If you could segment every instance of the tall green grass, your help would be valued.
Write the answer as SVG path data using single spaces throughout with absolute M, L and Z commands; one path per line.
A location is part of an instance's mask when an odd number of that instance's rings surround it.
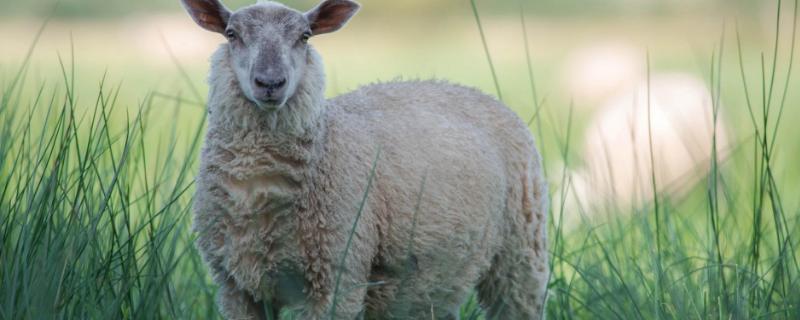
M 62 62 L 62 82 L 56 85 L 39 84 L 31 88 L 26 88 L 27 62 L 23 65 L 3 89 L 0 101 L 0 255 L 0 319 L 91 319 L 212 318 L 217 315 L 213 302 L 213 286 L 209 285 L 205 271 L 192 245 L 189 218 L 195 157 L 202 134 L 203 121 L 196 123 L 192 134 L 181 136 L 173 128 L 150 126 L 154 97 L 148 97 L 137 108 L 123 109 L 114 102 L 122 88 L 100 80 L 96 97 L 78 97 L 75 93 L 75 65 Z M 151 131 L 156 131 L 161 138 L 154 141 Z M 179 99 L 172 107 L 181 110 Z M 125 121 L 114 121 L 121 116 Z
M 148 95 L 136 106 L 119 106 L 116 99 L 123 87 L 100 79 L 94 97 L 76 95 L 75 63 L 63 60 L 59 83 L 29 83 L 27 62 L 14 73 L 0 78 L 0 307 L 0 319 L 42 319 L 57 318 L 210 319 L 219 317 L 214 301 L 215 290 L 192 244 L 194 235 L 190 230 L 190 210 L 198 147 L 204 130 L 204 117 L 185 99 L 157 94 Z M 604 221 L 586 219 L 578 226 L 565 226 L 566 198 L 572 186 L 566 170 L 547 171 L 551 185 L 549 233 L 552 271 L 547 312 L 550 319 L 800 319 L 800 265 L 797 258 L 800 232 L 800 204 L 793 195 L 800 190 L 800 176 L 782 175 L 787 164 L 800 161 L 796 148 L 781 152 L 782 144 L 796 143 L 800 137 L 781 136 L 797 111 L 797 101 L 792 99 L 798 3 L 793 1 L 794 12 L 777 12 L 774 46 L 758 57 L 762 68 L 753 72 L 739 34 L 723 34 L 716 50 L 709 56 L 706 73 L 713 95 L 714 123 L 721 121 L 721 113 L 744 116 L 736 127 L 738 142 L 731 150 L 718 150 L 715 134 L 707 171 L 698 184 L 682 186 L 690 191 L 676 194 L 654 179 L 650 187 L 655 195 L 651 202 L 631 207 L 615 205 L 579 208 L 578 214 L 613 217 Z M 573 107 L 564 120 L 552 115 L 557 107 L 538 99 L 523 13 L 520 20 L 528 64 L 533 113 L 529 121 L 548 162 L 573 163 Z M 484 319 L 474 295 L 462 306 L 461 319 Z M 472 6 L 487 56 L 490 52 L 474 0 Z M 736 91 L 724 91 L 723 80 L 736 79 L 741 83 Z M 489 57 L 490 72 L 499 96 L 501 83 Z M 791 19 L 793 27 L 788 36 L 780 27 L 782 19 Z M 724 105 L 743 105 L 742 110 L 722 110 Z

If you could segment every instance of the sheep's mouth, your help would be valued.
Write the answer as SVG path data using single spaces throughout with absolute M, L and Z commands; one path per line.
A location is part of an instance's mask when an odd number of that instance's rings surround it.
M 265 99 L 253 99 L 256 105 L 259 110 L 271 112 L 280 109 L 284 104 L 283 100 L 269 98 Z

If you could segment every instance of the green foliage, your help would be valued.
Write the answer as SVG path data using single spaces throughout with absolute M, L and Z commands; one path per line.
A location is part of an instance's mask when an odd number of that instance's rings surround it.
M 92 104 L 81 104 L 75 95 L 74 66 L 62 64 L 63 83 L 53 89 L 41 84 L 32 91 L 24 89 L 27 62 L 3 89 L 0 102 L 0 226 L 0 319 L 34 319 L 57 318 L 94 319 L 211 318 L 217 314 L 213 305 L 213 288 L 206 279 L 205 271 L 192 245 L 193 236 L 189 229 L 189 214 L 195 156 L 170 151 L 178 145 L 189 154 L 195 154 L 203 130 L 202 121 L 197 123 L 192 136 L 180 137 L 173 131 L 158 142 L 167 144 L 153 147 L 148 130 L 167 131 L 149 125 L 152 97 L 131 113 L 123 124 L 115 123 L 112 115 L 121 113 L 115 103 L 120 87 L 109 88 L 103 80 Z

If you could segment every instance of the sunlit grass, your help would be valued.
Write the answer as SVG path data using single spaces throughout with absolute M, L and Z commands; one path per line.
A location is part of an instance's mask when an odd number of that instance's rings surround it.
M 193 236 L 189 230 L 189 216 L 195 157 L 204 123 L 197 120 L 193 134 L 179 135 L 173 129 L 150 126 L 153 98 L 149 97 L 132 112 L 119 110 L 115 100 L 121 88 L 109 86 L 101 79 L 94 101 L 78 100 L 74 93 L 74 64 L 62 63 L 62 82 L 56 87 L 40 84 L 31 91 L 24 89 L 27 63 L 13 77 L 0 99 L 0 126 L 3 136 L 0 146 L 0 272 L 0 319 L 81 318 L 209 318 L 217 315 L 213 303 L 213 287 L 208 285 L 205 272 L 192 245 Z M 124 114 L 126 122 L 110 121 L 113 114 Z M 157 145 L 149 130 L 160 131 Z M 36 92 L 31 96 L 22 96 L 20 92 Z

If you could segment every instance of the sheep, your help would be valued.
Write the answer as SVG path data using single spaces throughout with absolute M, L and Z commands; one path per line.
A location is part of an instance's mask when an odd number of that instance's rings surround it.
M 724 159 L 730 147 L 730 140 L 724 117 L 720 114 L 715 122 L 712 94 L 702 79 L 690 74 L 680 73 L 657 73 L 626 90 L 608 101 L 587 125 L 583 151 L 584 165 L 572 175 L 573 197 L 568 198 L 569 211 L 575 211 L 583 205 L 601 207 L 611 203 L 624 209 L 653 199 L 652 179 L 654 173 L 659 192 L 680 192 L 687 187 L 693 186 L 710 168 L 712 151 L 715 146 L 720 159 Z M 651 141 L 653 154 L 651 164 Z
M 434 80 L 371 84 L 327 101 L 324 97 L 324 74 L 321 59 L 308 41 L 310 37 L 339 30 L 361 6 L 349 0 L 326 0 L 305 14 L 275 2 L 262 2 L 231 12 L 217 0 L 182 0 L 184 6 L 200 27 L 226 36 L 227 40 L 212 56 L 209 80 L 208 123 L 196 185 L 193 228 L 197 234 L 196 245 L 219 287 L 218 304 L 223 315 L 230 319 L 276 318 L 282 310 L 291 310 L 302 319 L 383 319 L 458 318 L 459 307 L 475 288 L 490 318 L 542 319 L 549 273 L 546 231 L 546 187 L 537 150 L 526 125 L 505 105 L 477 90 Z

